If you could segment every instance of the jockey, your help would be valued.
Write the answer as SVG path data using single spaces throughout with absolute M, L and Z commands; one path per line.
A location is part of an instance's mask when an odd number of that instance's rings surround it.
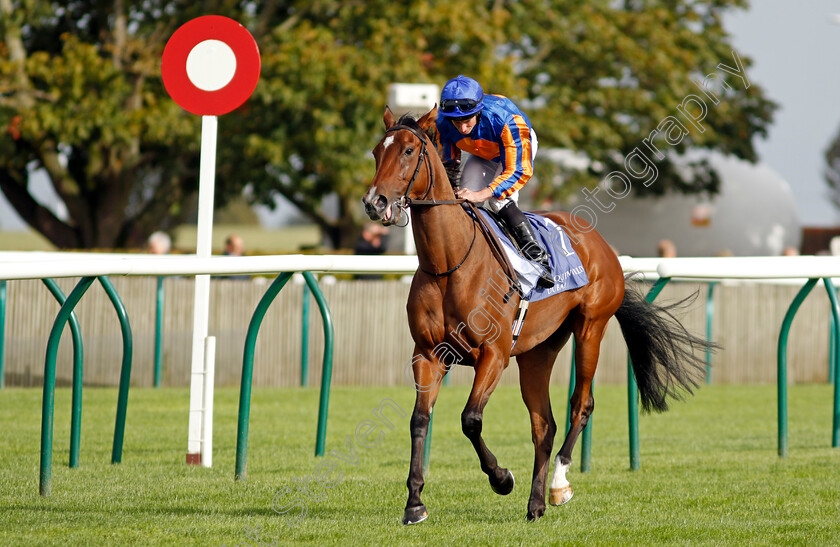
M 439 135 L 443 162 L 458 197 L 477 204 L 497 214 L 512 234 L 526 258 L 536 262 L 542 266 L 538 285 L 548 289 L 555 284 L 549 272 L 549 257 L 536 238 L 534 230 L 518 206 L 518 192 L 532 176 L 534 159 L 538 146 L 537 138 L 528 118 L 510 99 L 496 95 L 485 95 L 480 84 L 474 79 L 461 75 L 446 82 L 441 94 L 439 115 L 436 122 Z M 463 172 L 459 171 L 461 150 L 471 154 L 464 165 Z M 464 184 L 459 189 L 459 181 Z

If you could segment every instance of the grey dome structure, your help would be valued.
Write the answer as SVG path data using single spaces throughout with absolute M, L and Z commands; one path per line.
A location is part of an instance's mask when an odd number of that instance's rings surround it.
M 616 207 L 609 213 L 598 211 L 596 228 L 619 253 L 634 256 L 657 256 L 657 243 L 666 238 L 675 244 L 678 256 L 779 256 L 787 246 L 799 249 L 801 241 L 801 227 L 793 194 L 789 185 L 780 175 L 765 165 L 750 163 L 731 156 L 706 152 L 692 152 L 690 158 L 705 157 L 720 175 L 721 192 L 713 197 L 673 194 L 657 197 L 634 198 L 632 190 L 627 197 L 615 201 Z

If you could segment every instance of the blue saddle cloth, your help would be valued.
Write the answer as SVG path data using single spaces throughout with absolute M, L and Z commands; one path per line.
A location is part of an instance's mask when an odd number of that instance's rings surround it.
M 519 278 L 526 300 L 535 302 L 569 290 L 580 288 L 588 283 L 588 277 L 577 254 L 572 246 L 568 236 L 563 228 L 548 218 L 528 212 L 524 212 L 535 231 L 537 238 L 550 257 L 550 272 L 556 284 L 547 290 L 536 285 L 536 280 L 539 276 L 539 268 L 532 262 L 524 258 L 515 246 L 489 213 L 483 209 L 479 209 L 500 240 Z

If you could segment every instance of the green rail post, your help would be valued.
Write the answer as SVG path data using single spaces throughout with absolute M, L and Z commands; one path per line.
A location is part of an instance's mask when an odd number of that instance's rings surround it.
M 638 388 L 634 373 L 632 369 L 632 361 L 628 354 L 627 375 L 628 414 L 629 449 L 630 457 L 630 470 L 638 470 L 640 467 L 640 445 L 639 441 L 638 408 Z
M 236 451 L 235 472 L 235 480 L 246 480 L 247 447 L 249 424 L 251 391 L 253 372 L 254 351 L 258 332 L 267 310 L 274 299 L 291 277 L 293 273 L 285 272 L 279 275 L 272 283 L 259 302 L 251 319 L 247 333 L 245 342 L 240 390 Z
M 713 281 L 708 284 L 708 288 L 706 304 L 706 338 L 707 342 L 711 342 L 713 338 L 714 301 L 714 290 L 717 282 Z M 711 347 L 707 347 L 706 352 L 706 375 L 705 380 L 707 385 L 712 384 L 712 351 Z
M 164 285 L 164 276 L 157 276 L 156 297 L 155 334 L 154 365 L 154 375 L 153 384 L 155 388 L 159 388 L 161 382 L 162 362 L 163 331 L 165 298 Z
M 309 319 L 310 297 L 310 291 L 308 284 L 304 283 L 302 293 L 302 328 L 301 351 L 301 374 L 300 383 L 301 387 L 307 387 L 308 383 L 308 368 L 309 354 L 308 350 L 309 332 Z
M 818 280 L 817 278 L 810 278 L 798 292 L 785 315 L 779 336 L 777 360 L 777 411 L 778 433 L 778 453 L 780 457 L 786 457 L 788 453 L 788 426 L 787 417 L 788 413 L 787 400 L 787 345 L 790 327 L 794 317 L 799 308 Z
M 593 417 L 591 414 L 589 420 L 582 434 L 581 445 L 581 472 L 585 473 L 591 471 L 591 430 Z M 572 344 L 572 356 L 570 370 L 565 433 L 568 435 L 571 424 L 571 400 L 576 384 L 576 375 L 574 351 L 575 351 L 575 344 L 573 339 Z M 592 386 L 589 393 L 592 394 Z
M 4 366 L 5 344 L 5 321 L 7 297 L 7 280 L 0 280 L 0 389 L 4 389 L 5 379 Z
M 323 294 L 315 278 L 311 272 L 305 271 L 302 273 L 313 294 L 320 309 L 323 323 L 325 343 L 323 361 L 321 385 L 315 455 L 324 456 L 330 390 L 333 359 L 334 329 L 330 311 Z
M 638 387 L 632 367 L 632 361 L 628 355 L 628 412 L 629 434 L 630 470 L 638 470 L 640 467 L 640 453 L 639 426 Z M 646 295 L 646 300 L 651 304 L 670 280 L 670 278 L 660 278 L 654 284 Z
M 42 497 L 51 496 L 51 481 L 53 430 L 56 357 L 61 336 L 63 329 L 75 306 L 95 279 L 94 277 L 83 277 L 78 283 L 60 309 L 49 335 L 45 361 L 42 407 L 41 442 L 39 484 L 39 492 Z
M 837 448 L 840 444 L 840 388 L 837 387 L 840 382 L 835 382 L 834 386 L 834 390 L 832 430 L 832 447 Z M 836 338 L 840 340 L 840 308 L 838 301 L 837 292 L 830 278 L 823 278 L 824 283 L 831 303 L 832 316 L 834 317 L 835 332 Z M 835 355 L 835 359 L 833 366 L 836 372 L 840 372 L 840 363 Z
M 249 426 L 251 387 L 253 372 L 254 349 L 258 332 L 268 307 L 293 274 L 286 272 L 277 277 L 260 301 L 252 317 L 247 334 L 243 360 L 243 370 L 241 382 L 235 470 L 235 480 L 244 480 L 246 476 L 247 450 L 247 441 Z M 319 306 L 323 318 L 325 343 L 315 452 L 317 456 L 324 456 L 325 441 L 333 356 L 334 332 L 331 314 L 317 282 L 311 272 L 302 272 L 305 280 L 312 292 Z
M 116 311 L 120 324 L 123 342 L 123 354 L 120 378 L 117 410 L 111 460 L 112 464 L 120 463 L 121 459 L 124 435 L 128 397 L 129 391 L 133 349 L 133 341 L 129 321 L 123 304 L 107 275 L 98 278 Z
M 827 377 L 828 383 L 834 383 L 834 373 L 835 363 L 837 359 L 837 351 L 838 339 L 836 334 L 837 322 L 832 312 L 829 316 L 830 321 L 829 332 L 829 355 Z
M 71 312 L 69 318 L 71 332 L 73 344 L 73 370 L 70 441 L 69 468 L 78 468 L 80 455 L 80 440 L 82 405 L 83 377 L 83 345 L 80 326 L 75 312 Z M 41 280 L 62 307 L 66 301 L 67 297 L 54 280 L 49 277 Z

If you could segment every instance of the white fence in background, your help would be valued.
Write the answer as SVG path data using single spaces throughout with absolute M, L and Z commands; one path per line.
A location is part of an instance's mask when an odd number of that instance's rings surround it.
M 255 273 L 272 277 L 276 272 L 307 268 L 313 271 L 411 273 L 417 268 L 417 257 L 308 256 L 304 255 L 198 259 L 194 257 L 124 254 L 0 252 L 0 280 L 109 274 L 126 306 L 135 339 L 132 385 L 151 386 L 153 365 L 155 282 L 150 276 L 167 274 L 164 331 L 163 386 L 188 386 L 191 342 L 192 280 L 182 276 L 199 273 L 230 274 Z M 625 272 L 643 272 L 648 280 L 656 280 L 659 263 L 668 276 L 678 267 L 709 276 L 721 271 L 699 270 L 714 265 L 733 269 L 724 273 L 740 279 L 721 283 L 715 291 L 716 313 L 712 337 L 725 348 L 713 357 L 714 383 L 775 383 L 776 341 L 784 314 L 804 279 L 780 280 L 743 280 L 749 276 L 789 274 L 792 267 L 800 268 L 792 274 L 832 273 L 838 259 L 827 257 L 672 259 L 620 257 Z M 333 382 L 338 385 L 397 385 L 404 382 L 403 369 L 413 350 L 405 313 L 409 284 L 393 281 L 350 281 L 339 278 L 335 283 L 321 285 L 333 314 L 336 332 Z M 8 386 L 40 385 L 46 339 L 59 306 L 38 281 L 10 281 L 6 325 L 6 377 Z M 302 286 L 289 283 L 270 308 L 256 346 L 254 386 L 300 386 Z M 237 385 L 241 371 L 243 346 L 250 317 L 267 285 L 257 278 L 255 283 L 213 279 L 209 326 L 217 341 L 216 385 Z M 93 287 L 76 308 L 85 341 L 85 382 L 90 385 L 117 385 L 121 355 L 121 334 L 103 290 Z M 817 290 L 805 302 L 792 326 L 789 351 L 792 382 L 824 382 L 827 378 L 829 311 L 825 291 Z M 611 324 L 604 341 L 596 380 L 600 385 L 626 382 L 626 350 L 617 325 Z M 683 319 L 688 329 L 698 333 L 705 332 L 705 284 L 692 281 L 667 286 L 658 301 L 678 299 L 700 289 L 702 294 Z M 320 319 L 314 309 L 309 318 L 309 385 L 319 385 L 323 345 Z M 72 364 L 69 335 L 62 339 L 57 376 L 60 385 L 70 383 Z M 567 385 L 570 354 L 565 348 L 557 362 L 551 383 Z M 471 383 L 472 372 L 459 367 L 452 373 L 452 385 Z M 514 361 L 501 382 L 518 384 L 518 371 Z M 71 279 L 57 281 L 67 294 L 73 288 Z

